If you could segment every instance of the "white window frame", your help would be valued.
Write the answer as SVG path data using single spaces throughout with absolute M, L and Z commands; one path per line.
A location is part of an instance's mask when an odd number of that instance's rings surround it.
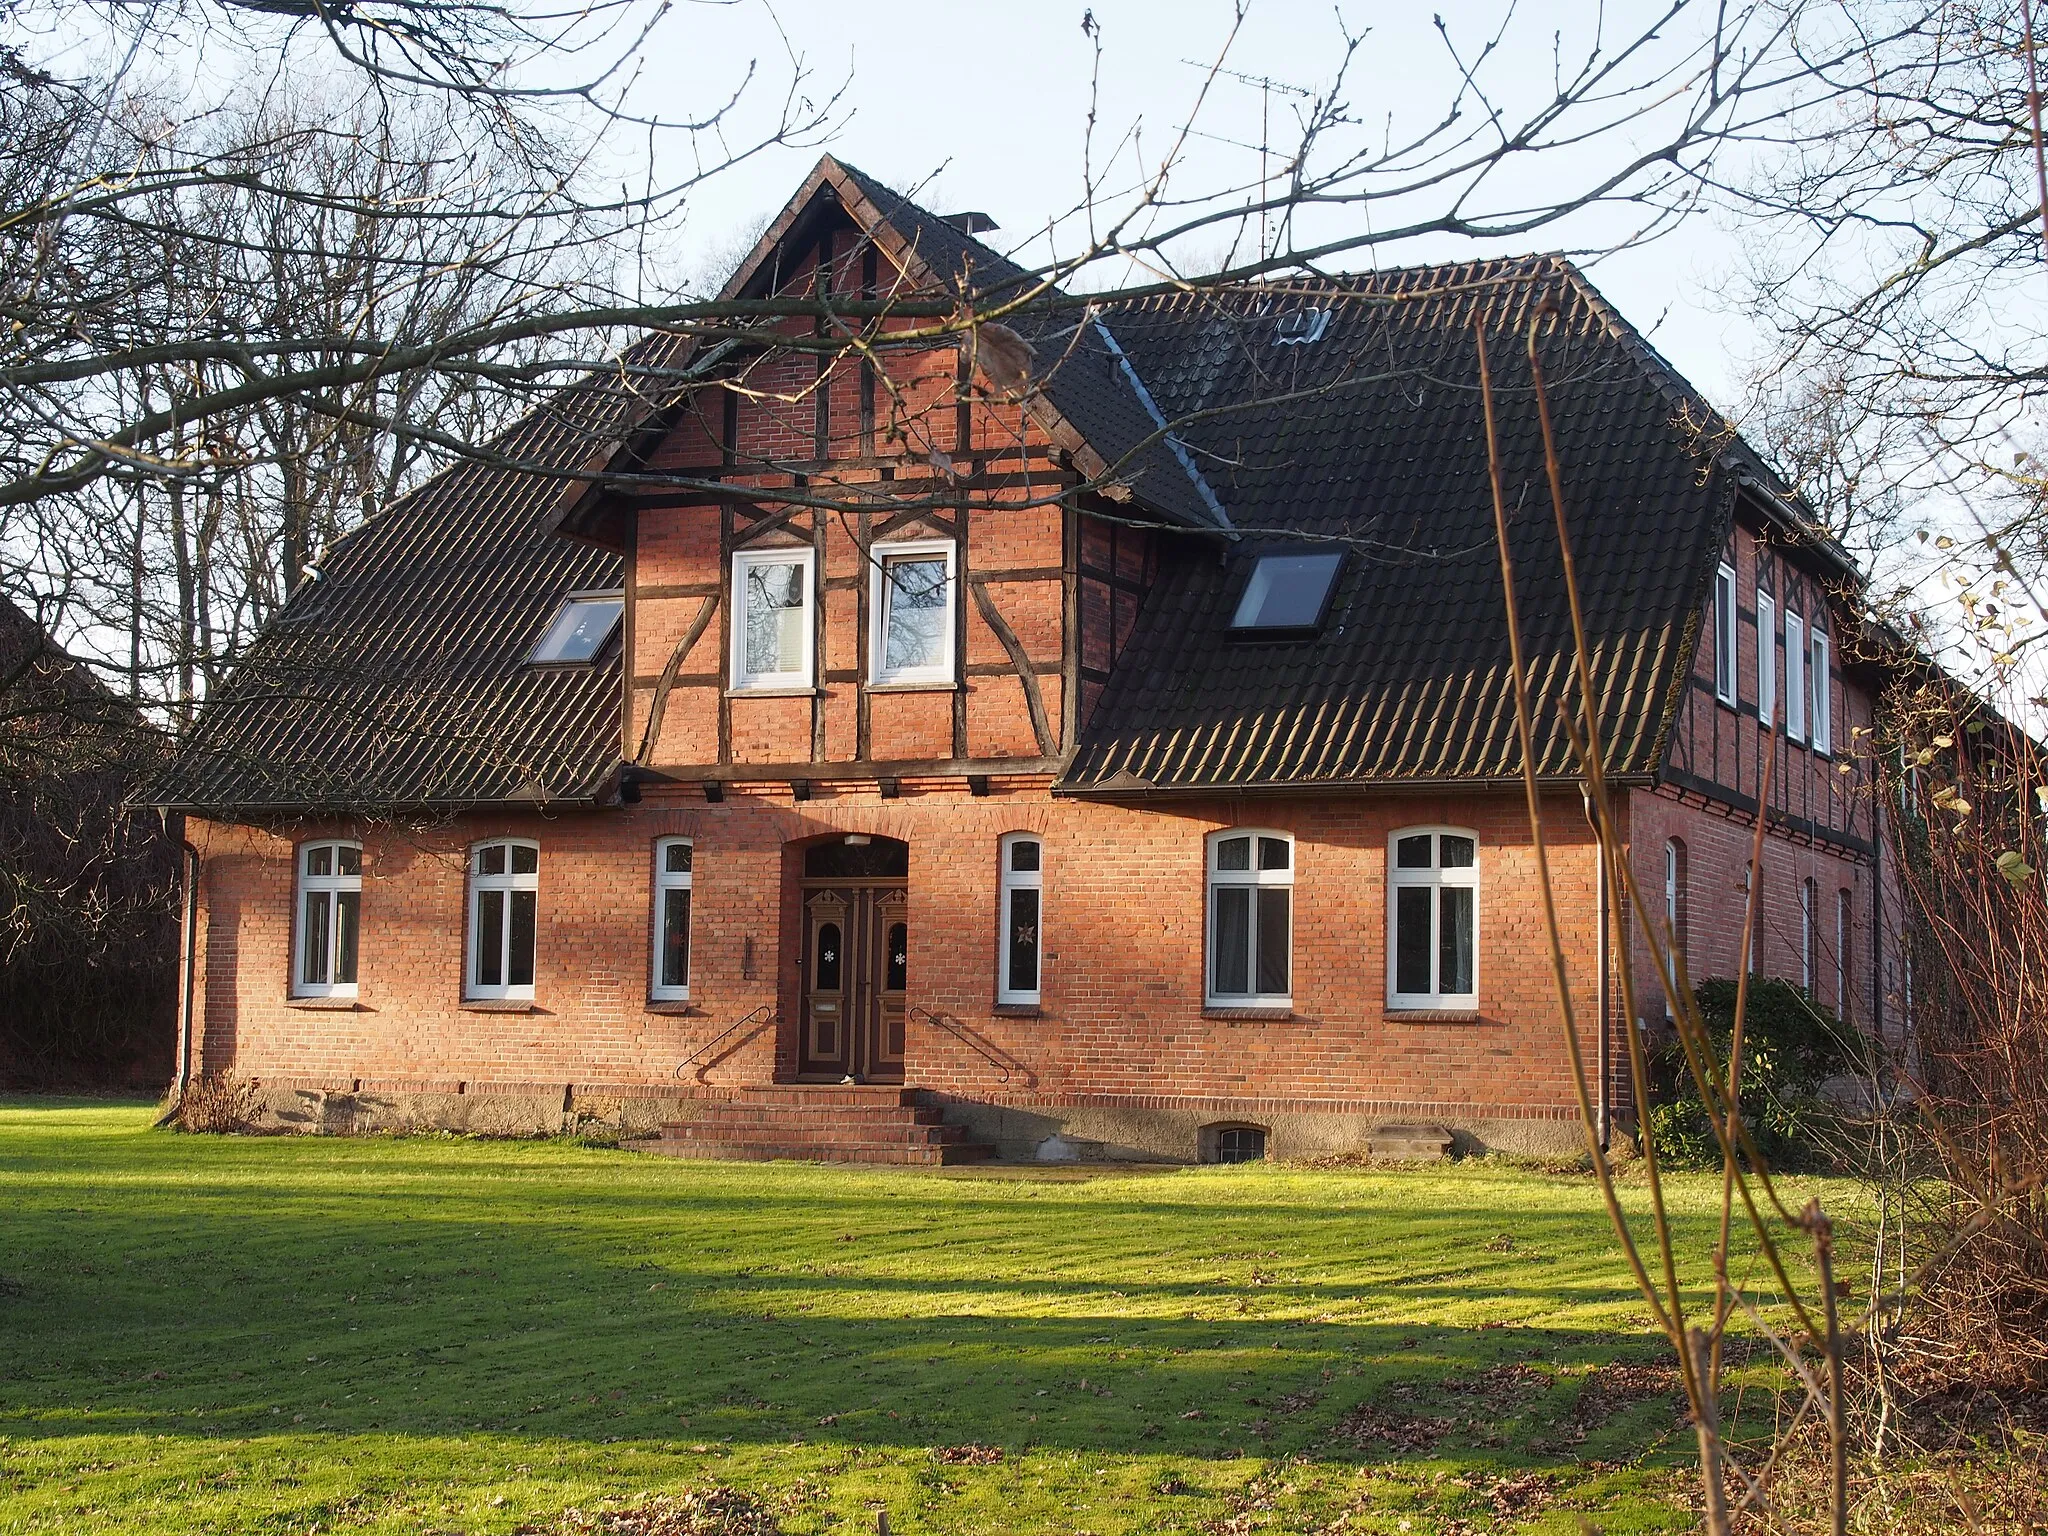
M 1744 958 L 1744 970 L 1751 974 L 1756 973 L 1759 936 L 1763 925 L 1762 896 L 1760 890 L 1754 897 L 1754 911 L 1751 910 L 1752 888 L 1760 884 L 1761 871 L 1746 864 L 1742 868 L 1743 880 L 1742 893 L 1744 900 L 1742 911 L 1748 924 L 1747 952 Z
M 507 897 L 500 939 L 500 976 L 510 975 L 511 895 L 516 892 L 536 892 L 533 970 L 537 979 L 540 942 L 537 894 L 540 843 L 529 838 L 507 837 L 482 839 L 471 845 L 468 854 L 467 898 L 467 943 L 464 964 L 464 997 L 482 1001 L 531 1001 L 535 995 L 534 983 L 513 984 L 506 980 L 492 986 L 479 982 L 481 895 L 486 892 L 504 892 Z M 478 872 L 483 850 L 499 845 L 507 849 L 505 873 L 488 875 Z M 535 854 L 536 870 L 530 873 L 513 873 L 511 850 L 516 847 L 530 848 Z
M 871 545 L 869 552 L 869 629 L 870 685 L 890 686 L 920 684 L 951 687 L 956 680 L 955 635 L 958 623 L 959 589 L 956 542 L 948 539 L 921 539 Z M 928 666 L 885 669 L 889 584 L 886 578 L 886 560 L 893 558 L 944 556 L 946 604 L 940 659 Z
M 1718 566 L 1715 584 L 1715 652 L 1714 656 L 1716 697 L 1724 704 L 1732 706 L 1737 702 L 1738 689 L 1737 672 L 1738 648 L 1737 644 L 1736 575 L 1733 567 L 1724 562 Z
M 1786 686 L 1785 691 L 1785 727 L 1788 738 L 1797 742 L 1805 742 L 1807 725 L 1806 631 L 1802 617 L 1788 609 L 1784 617 Z
M 1040 834 L 1028 832 L 1004 834 L 999 840 L 999 890 L 996 947 L 997 1004 L 1005 1006 L 1027 1006 L 1041 1003 L 1045 954 L 1044 935 L 1045 920 L 1044 883 L 1045 842 Z M 1020 890 L 1038 894 L 1036 986 L 1028 989 L 1010 987 L 1008 937 L 1012 930 L 1013 903 Z M 1023 872 L 1012 868 L 1012 849 L 1025 842 L 1038 846 L 1038 869 Z
M 694 868 L 673 872 L 667 868 L 669 850 L 676 847 L 691 848 L 694 865 L 694 840 L 687 836 L 666 836 L 655 839 L 653 851 L 653 897 L 651 927 L 649 996 L 652 1000 L 670 1002 L 688 1001 L 690 996 L 690 972 L 694 962 L 694 933 L 695 901 L 692 893 L 685 921 L 685 953 L 684 976 L 681 985 L 662 982 L 662 970 L 668 935 L 666 923 L 667 897 L 672 890 L 693 893 Z
M 1481 982 L 1482 950 L 1481 850 L 1479 836 L 1472 828 L 1449 825 L 1420 825 L 1398 828 L 1389 835 L 1386 845 L 1386 992 L 1388 1009 L 1399 1011 L 1477 1010 Z M 1472 990 L 1464 993 L 1405 993 L 1398 990 L 1398 890 L 1417 887 L 1439 890 L 1450 886 L 1472 890 L 1473 958 Z M 1398 865 L 1398 845 L 1403 839 L 1427 834 L 1432 837 L 1432 867 L 1404 869 Z M 1474 863 L 1468 868 L 1442 868 L 1439 838 L 1445 834 L 1470 839 L 1474 846 Z M 1433 982 L 1439 981 L 1441 901 L 1431 901 L 1430 971 Z
M 353 998 L 358 996 L 361 958 L 361 844 L 353 839 L 317 838 L 300 844 L 295 859 L 296 874 L 289 967 L 290 996 L 304 998 Z M 329 979 L 317 982 L 304 979 L 304 958 L 300 948 L 307 940 L 307 897 L 322 896 L 327 909 L 326 926 L 327 941 L 323 974 Z M 356 966 L 358 979 L 345 982 L 334 981 L 340 941 L 339 896 L 356 893 Z M 330 863 L 336 871 L 321 876 L 307 872 L 315 849 L 334 850 Z M 357 870 L 354 874 L 338 873 L 341 849 L 355 851 Z
M 1667 838 L 1664 851 L 1665 879 L 1664 884 L 1666 929 L 1669 945 L 1669 974 L 1673 992 L 1677 990 L 1683 975 L 1678 963 L 1686 952 L 1685 917 L 1689 916 L 1686 887 L 1689 877 L 1687 849 L 1681 838 Z M 1673 1016 L 1668 995 L 1665 1012 L 1667 1018 Z
M 733 555 L 730 576 L 731 604 L 729 674 L 732 692 L 781 692 L 814 688 L 817 602 L 815 548 L 791 545 L 742 550 Z M 797 670 L 789 672 L 750 673 L 746 666 L 747 618 L 747 573 L 756 566 L 798 564 L 803 570 L 802 660 Z
M 1802 880 L 1800 887 L 1802 988 L 1810 998 L 1815 994 L 1815 957 L 1817 887 L 1816 882 L 1810 877 Z
M 1299 851 L 1293 834 L 1270 827 L 1236 826 L 1211 832 L 1205 840 L 1205 941 L 1202 949 L 1204 1006 L 1222 1009 L 1292 1008 L 1293 938 L 1297 923 L 1293 892 Z M 1214 990 L 1217 956 L 1218 888 L 1251 888 L 1255 894 L 1249 905 L 1247 984 L 1253 989 L 1245 993 L 1219 993 Z M 1258 889 L 1288 889 L 1287 990 L 1279 993 L 1256 991 L 1261 948 L 1261 916 Z M 1224 842 L 1239 837 L 1250 838 L 1249 870 L 1221 870 L 1217 867 L 1218 851 Z M 1280 839 L 1288 848 L 1288 867 L 1283 870 L 1259 869 L 1259 839 Z
M 1830 641 L 1827 632 L 1816 628 L 1809 631 L 1811 658 L 1807 679 L 1811 718 L 1810 740 L 1813 751 L 1824 756 L 1831 756 L 1832 746 Z
M 1777 612 L 1775 599 L 1760 587 L 1756 593 L 1756 629 L 1758 640 L 1758 719 L 1765 729 L 1774 729 L 1777 704 Z

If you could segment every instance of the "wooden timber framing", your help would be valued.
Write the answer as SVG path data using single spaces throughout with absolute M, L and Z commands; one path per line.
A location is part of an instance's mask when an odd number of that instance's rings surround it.
M 967 651 L 966 604 L 957 599 L 972 581 L 971 548 L 969 533 L 969 493 L 963 490 L 956 497 L 956 599 L 952 605 L 954 658 L 956 668 L 965 662 Z M 954 464 L 971 462 L 973 449 L 972 379 L 967 347 L 963 344 L 955 355 Z M 966 690 L 957 688 L 952 697 L 952 754 L 957 760 L 967 757 L 968 724 Z M 1039 738 L 1041 753 L 1049 756 L 1041 733 Z M 1027 679 L 1027 688 L 1036 688 L 1035 679 Z
M 721 598 L 719 605 L 720 638 L 717 665 L 723 671 L 732 652 L 732 631 L 731 554 L 734 536 L 734 508 L 727 504 L 720 507 L 719 568 L 717 574 Z M 736 465 L 738 456 L 739 396 L 728 388 L 723 394 L 721 457 L 727 466 Z M 717 702 L 717 763 L 727 765 L 733 761 L 731 700 L 720 687 Z
M 634 683 L 635 689 L 645 685 L 652 688 L 644 734 L 638 750 L 630 755 L 632 762 L 643 765 L 649 762 L 658 744 L 669 695 L 680 680 L 679 674 L 682 663 L 700 639 L 720 604 L 720 598 L 715 594 L 704 597 L 697 613 L 673 650 L 662 672 L 644 684 L 637 678 Z M 711 674 L 714 682 L 719 674 Z
M 880 760 L 864 763 L 842 760 L 816 764 L 805 762 L 663 765 L 652 770 L 652 783 L 664 780 L 679 783 L 773 783 L 807 779 L 815 783 L 871 783 L 881 779 L 928 778 L 963 778 L 973 774 L 1003 777 L 1058 774 L 1064 766 L 1064 757 L 1013 758 Z
M 1680 682 L 1659 779 L 1689 803 L 1746 819 L 1761 812 L 1772 836 L 1831 847 L 1865 861 L 1874 854 L 1876 810 L 1870 799 L 1868 772 L 1850 747 L 1854 721 L 1845 716 L 1830 754 L 1815 753 L 1808 740 L 1790 736 L 1785 727 L 1784 625 L 1788 613 L 1802 620 L 1803 661 L 1810 662 L 1816 617 L 1831 643 L 1849 629 L 1828 583 L 1786 552 L 1781 535 L 1733 515 L 1717 559 L 1735 572 L 1736 702 L 1723 702 L 1716 687 L 1712 588 L 1703 595 L 1703 617 L 1690 643 L 1693 663 Z M 1774 647 L 1776 763 L 1766 795 L 1763 780 L 1767 737 L 1759 711 L 1757 669 L 1767 643 Z M 1844 708 L 1854 693 L 1842 683 L 1842 659 L 1837 652 L 1830 656 L 1831 699 Z M 1773 614 L 1768 630 L 1760 623 L 1757 592 L 1771 598 Z
M 982 617 L 1010 657 L 1011 666 L 1022 687 L 1028 713 L 1041 756 L 1052 757 L 1059 751 L 1060 743 L 1053 733 L 1044 704 L 1041 690 L 1030 659 L 1018 637 L 997 608 L 988 592 L 986 581 L 970 575 L 965 583 Z M 956 738 L 964 737 L 964 694 L 956 695 Z M 964 750 L 956 745 L 956 755 L 964 755 Z

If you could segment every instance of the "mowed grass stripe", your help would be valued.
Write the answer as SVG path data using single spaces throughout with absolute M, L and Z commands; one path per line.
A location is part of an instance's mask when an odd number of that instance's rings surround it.
M 567 1143 L 408 1138 L 232 1140 L 153 1132 L 144 1106 L 0 1100 L 0 1381 L 0 1531 L 509 1531 L 612 1498 L 721 1481 L 771 1500 L 788 1531 L 870 1530 L 881 1506 L 897 1532 L 1189 1532 L 1238 1515 L 1282 1529 L 1508 1529 L 1575 1531 L 1588 1511 L 1610 1532 L 1686 1529 L 1672 1470 L 1687 1448 L 1667 1400 L 1635 1401 L 1593 1424 L 1576 1407 L 1589 1368 L 1659 1358 L 1588 1180 L 1471 1163 L 1425 1170 L 1317 1172 L 1253 1166 L 1089 1178 L 674 1162 Z M 1429 1445 L 1404 1446 L 1345 1432 L 1359 1411 L 1451 1426 Z M 1696 1179 L 1673 1192 L 1697 1256 L 1709 1251 L 1714 1187 Z M 1487 1490 L 1535 1471 L 1542 1494 L 1505 1516 Z M 947 1461 L 939 1452 L 974 1442 L 1002 1449 L 1000 1462 Z

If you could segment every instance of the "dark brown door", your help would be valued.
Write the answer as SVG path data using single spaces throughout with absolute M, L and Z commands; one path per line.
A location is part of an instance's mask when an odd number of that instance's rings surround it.
M 804 894 L 805 940 L 801 980 L 803 1003 L 799 1072 L 808 1077 L 847 1077 L 876 1082 L 902 1082 L 909 943 L 906 888 L 897 884 L 824 885 L 806 881 Z

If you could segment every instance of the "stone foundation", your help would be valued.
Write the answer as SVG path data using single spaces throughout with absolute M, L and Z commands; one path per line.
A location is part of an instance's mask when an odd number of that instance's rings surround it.
M 1371 1154 L 1373 1133 L 1393 1124 L 1439 1126 L 1451 1133 L 1453 1155 L 1569 1155 L 1584 1148 L 1575 1115 L 1560 1110 L 1507 1115 L 1470 1105 L 1320 1103 L 1296 1100 L 987 1100 L 932 1093 L 950 1123 L 967 1127 L 973 1140 L 994 1144 L 1001 1158 L 1012 1161 L 1109 1161 L 1197 1163 L 1216 1160 L 1218 1134 L 1234 1127 L 1264 1131 L 1267 1157 L 1280 1160 Z M 335 1135 L 440 1131 L 500 1138 L 587 1134 L 622 1140 L 657 1135 L 662 1124 L 692 1119 L 699 1104 L 728 1096 L 718 1090 L 649 1085 L 447 1084 L 412 1085 L 355 1083 L 336 1085 L 271 1080 L 255 1083 L 256 1131 Z
M 1386 1125 L 1424 1122 L 1450 1131 L 1454 1156 L 1482 1155 L 1491 1152 L 1531 1155 L 1567 1155 L 1584 1149 L 1584 1139 L 1575 1115 L 1506 1116 L 1474 1113 L 1471 1106 L 1393 1105 L 1386 1106 L 1318 1105 L 1311 1101 L 1217 1100 L 1176 1103 L 1147 1102 L 975 1101 L 940 1095 L 949 1122 L 967 1126 L 973 1139 L 993 1143 L 1004 1160 L 1195 1162 L 1215 1161 L 1216 1132 L 1233 1127 L 1255 1128 L 1266 1132 L 1266 1156 L 1278 1160 L 1372 1154 L 1372 1135 Z

